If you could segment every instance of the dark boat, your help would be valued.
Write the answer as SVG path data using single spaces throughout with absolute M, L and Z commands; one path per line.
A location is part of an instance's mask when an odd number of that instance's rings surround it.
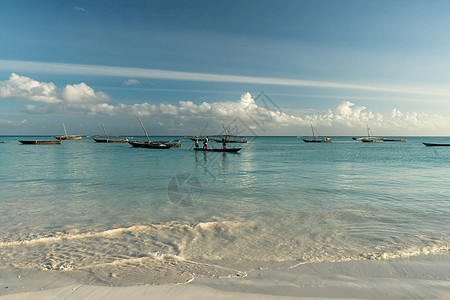
M 172 144 L 170 142 L 158 141 L 152 141 L 150 140 L 147 132 L 139 116 L 137 116 L 142 128 L 144 131 L 148 141 L 144 142 L 145 141 L 128 141 L 128 143 L 134 147 L 146 148 L 157 149 L 169 149 L 176 143 Z M 180 140 L 177 142 L 180 143 Z
M 383 141 L 388 142 L 405 142 L 408 140 L 406 139 L 394 139 L 382 138 Z
M 225 149 L 219 148 L 209 148 L 205 149 L 201 148 L 194 148 L 195 151 L 202 151 L 219 152 L 231 152 L 236 153 L 240 150 L 243 148 L 229 148 Z
M 50 141 L 48 140 L 19 140 L 20 143 L 25 144 L 61 144 L 61 140 Z
M 304 142 L 309 143 L 330 143 L 332 142 L 332 138 L 330 137 L 325 137 L 318 135 L 316 135 L 317 131 L 314 129 L 312 125 L 311 124 L 311 128 L 313 136 L 311 137 L 314 139 L 302 139 Z M 302 136 L 305 137 L 307 136 Z
M 153 142 L 137 141 L 128 141 L 128 143 L 134 147 L 146 148 L 159 149 L 170 149 L 172 146 L 170 144 L 166 144 L 157 142 Z
M 94 141 L 100 143 L 125 143 L 129 141 L 128 138 L 129 137 L 118 136 L 112 135 L 108 135 L 105 127 L 101 121 L 101 125 L 105 133 L 105 135 L 98 135 L 94 137 L 106 137 L 106 139 L 93 138 Z M 110 139 L 110 137 L 114 137 L 119 139 Z M 124 137 L 126 139 L 123 139 Z M 121 137 L 122 139 L 120 139 Z
M 128 139 L 112 139 L 106 138 L 108 139 L 103 139 L 93 138 L 94 141 L 100 143 L 125 143 L 129 141 Z
M 428 147 L 444 146 L 449 146 L 450 148 L 450 144 L 446 144 L 432 143 L 427 143 L 423 142 L 424 145 Z

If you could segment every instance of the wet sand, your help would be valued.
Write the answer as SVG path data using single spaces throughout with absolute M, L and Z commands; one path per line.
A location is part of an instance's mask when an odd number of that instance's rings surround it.
M 1 285 L 0 299 L 149 299 L 276 299 L 289 298 L 364 299 L 450 299 L 450 253 L 437 255 L 427 255 L 394 260 L 311 263 L 301 265 L 288 269 L 272 269 L 251 271 L 245 277 L 219 278 L 195 277 L 195 279 L 185 284 L 169 285 L 148 285 L 121 287 L 99 286 L 80 283 L 66 272 L 45 271 L 0 270 Z

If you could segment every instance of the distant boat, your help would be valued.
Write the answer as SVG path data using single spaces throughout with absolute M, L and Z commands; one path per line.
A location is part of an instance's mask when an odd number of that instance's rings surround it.
M 226 135 L 221 135 L 213 136 L 213 139 L 212 137 L 211 141 L 215 141 L 218 143 L 224 142 L 223 141 L 224 139 L 226 143 L 247 143 L 247 138 L 242 136 L 238 136 L 230 134 L 230 130 L 225 127 L 223 123 L 222 122 L 222 126 L 224 130 L 225 134 Z
M 360 138 L 356 138 L 363 142 L 368 143 L 373 143 L 375 142 L 380 143 L 384 141 L 385 140 L 375 137 L 371 136 L 371 131 L 367 124 L 366 124 L 368 136 L 366 137 Z
M 219 148 L 206 148 L 208 149 L 200 148 L 194 148 L 195 151 L 202 151 L 219 152 L 231 152 L 236 153 L 242 149 L 243 148 L 229 148 L 225 149 Z
M 444 146 L 449 146 L 450 148 L 450 144 L 433 143 L 427 143 L 423 142 L 424 145 L 428 147 Z
M 63 123 L 63 126 L 65 134 L 64 136 L 54 136 L 54 138 L 61 140 L 80 140 L 82 139 L 81 135 L 67 135 L 67 133 L 65 125 Z
M 128 143 L 134 147 L 146 148 L 159 149 L 169 149 L 172 147 L 171 145 L 157 142 L 135 141 L 128 141 Z
M 61 140 L 19 140 L 20 143 L 25 144 L 61 144 Z
M 406 139 L 396 139 L 382 138 L 383 141 L 388 142 L 405 142 L 408 140 Z
M 332 138 L 330 137 L 326 137 L 318 135 L 316 135 L 317 132 L 311 124 L 312 136 L 313 139 L 301 139 L 305 142 L 308 143 L 330 143 L 332 142 Z M 301 137 L 308 137 L 306 136 L 298 136 Z
M 150 140 L 147 132 L 139 116 L 137 116 L 142 128 L 144 131 L 148 141 L 147 142 L 143 141 L 128 141 L 128 143 L 134 147 L 146 148 L 157 149 L 169 149 L 173 146 L 170 142 L 160 141 L 152 141 Z
M 104 125 L 101 122 L 101 125 L 105 133 L 105 135 L 99 135 L 94 137 L 98 137 L 105 136 L 106 138 L 107 139 L 99 138 L 93 138 L 94 141 L 98 143 L 125 143 L 129 141 L 127 137 L 120 136 L 108 135 Z M 111 140 L 110 137 L 113 137 Z M 126 139 L 123 139 L 124 138 Z

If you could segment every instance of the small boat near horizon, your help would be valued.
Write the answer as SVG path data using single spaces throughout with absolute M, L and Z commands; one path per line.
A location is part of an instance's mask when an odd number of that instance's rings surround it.
M 405 142 L 407 141 L 406 137 L 405 139 L 395 139 L 387 138 L 383 138 L 381 139 L 385 142 Z
M 99 135 L 93 136 L 93 140 L 98 143 L 124 143 L 128 142 L 131 137 L 127 137 L 114 135 L 108 135 L 107 131 L 106 131 L 105 127 L 101 121 L 101 125 L 105 133 L 105 135 Z M 97 137 L 106 137 L 106 139 L 96 138 Z M 110 137 L 113 137 L 111 140 Z
M 354 139 L 362 141 L 360 142 L 369 143 L 380 143 L 384 142 L 384 140 L 377 137 L 371 136 L 371 131 L 367 124 L 366 123 L 367 132 L 368 136 L 367 137 L 357 138 L 352 138 Z
M 205 148 L 207 149 L 201 148 L 193 148 L 194 151 L 204 151 L 209 152 L 207 151 L 214 152 L 227 152 L 236 153 L 242 149 L 243 148 L 229 148 L 225 149 L 221 148 Z
M 298 136 L 298 138 L 303 137 L 311 137 L 314 139 L 301 139 L 306 143 L 331 143 L 333 138 L 329 137 L 320 136 L 311 123 L 312 136 Z M 317 132 L 317 136 L 316 134 Z
M 20 140 L 18 141 L 22 144 L 61 144 L 61 140 Z
M 427 143 L 423 142 L 424 145 L 428 147 L 432 147 L 445 146 L 450 147 L 450 144 L 436 143 Z
M 54 136 L 55 139 L 64 140 L 81 140 L 82 138 L 82 136 L 80 135 L 68 135 L 66 129 L 65 124 L 63 124 L 63 126 L 65 134 L 64 136 Z
M 152 141 L 150 140 L 147 132 L 139 116 L 137 116 L 142 128 L 144 131 L 148 141 L 128 141 L 129 144 L 134 147 L 144 148 L 159 149 L 170 149 L 174 145 L 179 144 L 180 146 L 181 142 L 182 141 L 178 140 L 178 143 L 175 143 L 171 144 L 171 142 L 159 141 Z

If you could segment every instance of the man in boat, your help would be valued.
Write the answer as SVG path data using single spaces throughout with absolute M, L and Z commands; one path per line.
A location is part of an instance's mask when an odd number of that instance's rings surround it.
M 208 139 L 210 138 L 206 137 L 205 138 L 203 144 L 203 149 L 207 149 Z
M 195 146 L 193 147 L 198 148 L 199 148 L 199 139 L 197 135 L 195 141 Z
M 227 148 L 226 144 L 226 140 L 223 138 L 222 140 L 223 150 L 226 150 Z

